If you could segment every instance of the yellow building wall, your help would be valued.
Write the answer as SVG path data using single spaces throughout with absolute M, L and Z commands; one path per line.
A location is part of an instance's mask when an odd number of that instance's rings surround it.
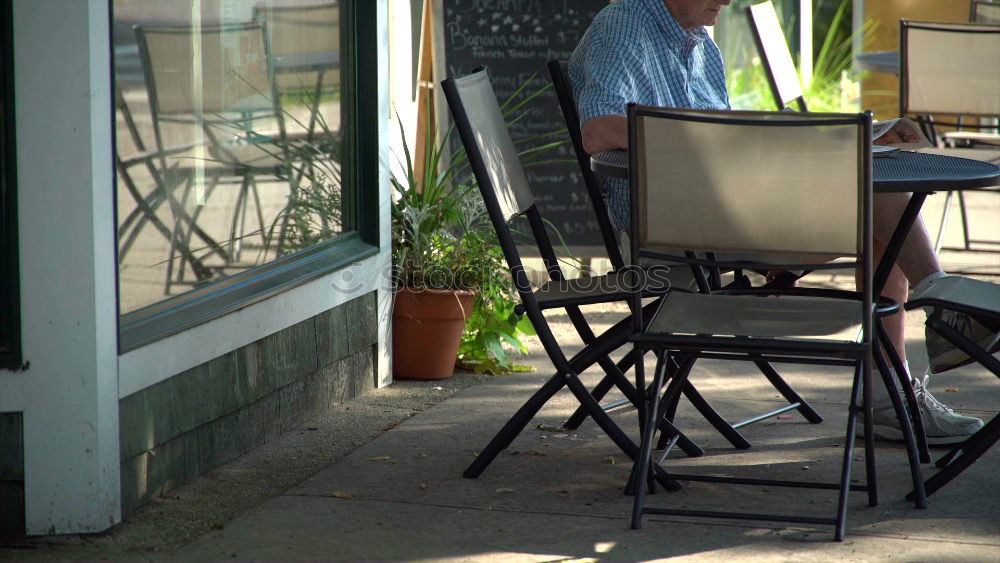
M 863 51 L 895 50 L 899 49 L 899 20 L 957 22 L 968 22 L 971 0 L 863 0 L 865 17 L 877 23 L 877 28 L 873 40 Z M 898 78 L 890 74 L 869 72 L 866 78 L 862 79 L 862 108 L 873 110 L 876 119 L 887 119 L 897 117 L 899 113 Z

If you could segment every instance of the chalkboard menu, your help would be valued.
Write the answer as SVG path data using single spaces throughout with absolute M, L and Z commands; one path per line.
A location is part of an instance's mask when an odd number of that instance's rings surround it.
M 453 77 L 462 76 L 479 66 L 486 66 L 498 98 L 502 103 L 535 74 L 528 89 L 532 91 L 549 83 L 550 79 L 545 64 L 552 59 L 568 59 L 597 12 L 608 4 L 608 0 L 443 0 L 443 30 L 446 74 Z M 568 136 L 566 144 L 548 160 L 556 159 L 562 161 L 525 167 L 526 173 L 543 216 L 557 228 L 561 236 L 577 256 L 606 257 L 598 226 Z M 530 103 L 528 116 L 510 127 L 514 141 L 564 129 L 565 124 L 552 88 Z

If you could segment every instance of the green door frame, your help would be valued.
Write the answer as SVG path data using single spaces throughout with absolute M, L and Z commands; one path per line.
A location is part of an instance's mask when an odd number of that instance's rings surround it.
M 2 1 L 0 5 L 0 81 L 0 151 L 0 368 L 20 368 L 22 363 L 21 348 L 17 212 L 16 167 L 14 108 L 12 2 Z

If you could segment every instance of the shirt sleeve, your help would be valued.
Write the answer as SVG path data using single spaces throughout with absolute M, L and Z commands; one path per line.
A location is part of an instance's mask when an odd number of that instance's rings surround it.
M 611 44 L 606 36 L 602 35 L 595 38 L 580 60 L 581 84 L 577 97 L 577 104 L 582 124 L 591 119 L 606 115 L 626 115 L 628 102 L 636 100 L 636 88 L 630 69 L 635 63 L 628 64 L 632 56 L 619 46 Z

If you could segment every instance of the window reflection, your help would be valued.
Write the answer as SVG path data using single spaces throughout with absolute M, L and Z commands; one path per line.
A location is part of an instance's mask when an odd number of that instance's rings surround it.
M 126 313 L 332 238 L 353 227 L 345 222 L 341 176 L 342 140 L 340 53 L 341 6 L 330 0 L 114 0 L 114 41 L 118 190 L 118 240 L 121 313 Z

